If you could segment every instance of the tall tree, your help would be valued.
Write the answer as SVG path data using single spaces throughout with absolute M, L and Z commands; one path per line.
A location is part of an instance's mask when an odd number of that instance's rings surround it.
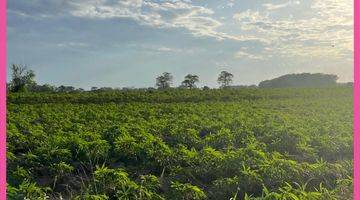
M 221 85 L 222 88 L 225 88 L 229 86 L 232 82 L 233 74 L 230 73 L 226 71 L 222 71 L 219 75 L 217 82 Z
M 168 72 L 164 72 L 164 73 L 156 78 L 156 86 L 160 89 L 165 89 L 170 87 L 171 85 L 173 80 L 173 76 L 169 73 Z
M 190 89 L 195 88 L 196 88 L 196 87 L 195 83 L 198 82 L 199 82 L 199 77 L 196 75 L 188 74 L 187 76 L 186 74 L 184 81 L 182 81 L 182 86 Z
M 12 64 L 11 67 L 12 74 L 12 78 L 10 84 L 11 90 L 12 92 L 16 92 L 27 91 L 28 88 L 32 86 L 36 85 L 36 83 L 34 79 L 35 77 L 35 73 L 31 70 L 28 69 L 26 65 L 20 65 Z

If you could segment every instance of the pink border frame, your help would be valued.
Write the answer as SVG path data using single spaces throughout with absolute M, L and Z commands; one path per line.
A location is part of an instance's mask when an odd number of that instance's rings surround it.
M 6 70 L 7 66 L 6 59 L 6 6 L 6 0 L 0 0 L 0 77 L 1 75 L 0 82 L 0 138 L 0 200 L 6 200 Z
M 6 69 L 7 67 L 6 56 L 6 0 L 0 0 L 0 77 L 1 75 L 0 82 L 0 132 L 0 200 L 6 200 Z M 360 0 L 354 0 L 354 144 L 354 200 L 360 200 Z
M 360 0 L 354 0 L 354 142 L 353 140 L 354 148 L 354 192 L 354 200 L 360 200 L 360 19 Z

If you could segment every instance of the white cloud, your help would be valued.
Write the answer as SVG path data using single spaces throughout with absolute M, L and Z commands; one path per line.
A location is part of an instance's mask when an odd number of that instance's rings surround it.
M 14 14 L 26 18 L 36 16 L 37 18 L 50 17 L 52 13 L 56 16 L 73 16 L 81 18 L 107 19 L 122 18 L 132 19 L 139 24 L 158 28 L 175 29 L 182 29 L 197 37 L 210 37 L 218 40 L 251 41 L 261 42 L 264 49 L 262 53 L 265 58 L 274 55 L 284 57 L 306 57 L 315 56 L 325 58 L 329 57 L 347 59 L 352 56 L 353 40 L 353 0 L 313 0 L 309 2 L 297 0 L 284 0 L 281 4 L 267 3 L 258 5 L 255 10 L 246 10 L 235 13 L 226 13 L 221 15 L 205 5 L 194 4 L 189 0 L 92 0 L 69 0 L 65 1 L 51 0 L 38 0 L 32 6 L 26 1 L 24 8 L 16 10 L 12 8 L 8 9 L 8 13 Z M 45 9 L 41 7 L 45 1 L 55 5 L 59 9 L 51 8 Z M 227 0 L 224 5 L 229 4 L 233 6 L 237 0 Z M 240 4 L 234 7 L 228 11 L 240 8 Z M 170 49 L 160 48 L 161 50 L 170 52 Z M 246 56 L 239 52 L 238 57 Z M 298 13 L 300 8 L 305 13 Z M 26 6 L 33 9 L 24 9 Z M 230 20 L 233 15 L 233 21 Z M 43 9 L 35 9 L 39 7 Z
M 305 17 L 301 17 L 295 18 L 291 16 L 283 15 L 275 10 L 289 4 L 283 4 L 275 6 L 267 5 L 268 10 L 260 12 L 261 11 L 247 10 L 242 12 L 236 13 L 233 17 L 238 23 L 241 30 L 246 31 L 260 38 L 264 38 L 269 39 L 273 54 L 285 57 L 318 57 L 347 58 L 352 55 L 352 37 L 353 33 L 352 20 L 352 0 L 314 0 L 311 5 L 309 15 Z
M 72 0 L 73 9 L 70 13 L 75 16 L 85 18 L 98 18 L 102 19 L 113 18 L 130 18 L 141 24 L 147 25 L 160 28 L 183 28 L 187 30 L 197 37 L 212 37 L 221 40 L 227 39 L 240 41 L 257 40 L 255 37 L 248 37 L 233 35 L 218 31 L 218 27 L 224 25 L 213 17 L 214 11 L 203 6 L 192 5 L 190 1 L 172 0 L 174 1 L 155 1 L 157 2 L 138 0 L 121 0 L 116 3 L 108 4 L 106 0 L 90 0 L 84 1 L 76 0 Z
M 87 47 L 90 45 L 86 43 L 76 42 L 62 42 L 64 43 L 60 43 L 56 44 L 57 47 L 66 48 L 81 47 Z
M 198 49 L 188 49 L 173 47 L 160 45 L 142 44 L 141 45 L 139 44 L 133 43 L 135 44 L 129 44 L 127 47 L 140 49 L 151 53 L 177 53 L 192 54 L 196 51 L 200 50 Z M 116 46 L 118 46 L 117 44 Z
M 263 60 L 264 58 L 263 56 L 259 55 L 251 54 L 247 52 L 240 50 L 241 51 L 237 51 L 234 56 L 234 58 L 239 59 L 244 59 L 259 60 Z
M 298 1 L 290 0 L 290 1 L 280 4 L 275 4 L 267 3 L 262 5 L 268 10 L 275 10 L 283 8 L 290 6 L 299 5 L 300 3 L 300 1 Z
M 142 0 L 123 0 L 119 1 L 115 4 L 106 4 L 107 1 L 103 0 L 87 0 L 83 1 L 77 0 L 72 0 L 69 4 L 73 6 L 73 10 L 70 11 L 71 14 L 78 17 L 97 18 L 112 18 L 119 17 L 117 18 L 125 17 L 138 18 L 139 16 L 138 12 L 140 11 L 142 4 Z
M 188 32 L 197 37 L 210 37 L 219 40 L 253 41 L 266 42 L 266 41 L 250 35 L 246 35 L 235 33 L 231 33 L 219 30 L 226 25 L 221 21 L 221 16 L 219 16 L 210 8 L 206 5 L 196 5 L 190 0 L 69 0 L 65 1 L 53 0 L 38 0 L 36 1 L 24 1 L 25 7 L 12 9 L 11 5 L 8 12 L 25 18 L 42 19 L 47 18 L 66 17 L 71 16 L 90 19 L 112 19 L 121 18 L 132 19 L 141 25 L 145 25 L 158 28 L 172 28 L 183 29 Z M 235 1 L 231 0 L 227 2 L 232 5 Z

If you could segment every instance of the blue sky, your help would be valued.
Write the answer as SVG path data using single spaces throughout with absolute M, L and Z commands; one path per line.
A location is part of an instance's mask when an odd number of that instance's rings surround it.
M 333 73 L 340 77 L 339 81 L 353 81 L 353 29 L 352 0 L 189 0 L 10 0 L 8 4 L 8 63 L 18 63 L 27 65 L 36 72 L 38 84 L 48 83 L 56 85 L 71 85 L 88 89 L 92 86 L 105 87 L 152 87 L 155 83 L 155 77 L 165 71 L 174 74 L 174 86 L 179 85 L 185 75 L 189 73 L 196 74 L 200 77 L 199 87 L 205 85 L 212 87 L 217 87 L 216 79 L 221 70 L 225 70 L 234 74 L 234 84 L 257 84 L 261 81 L 289 73 L 312 72 Z

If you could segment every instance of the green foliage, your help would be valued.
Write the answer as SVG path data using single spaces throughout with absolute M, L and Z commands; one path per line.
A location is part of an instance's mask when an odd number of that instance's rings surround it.
M 296 87 L 324 87 L 335 86 L 337 81 L 338 77 L 337 75 L 327 74 L 316 73 L 314 74 L 307 73 L 304 73 L 300 74 L 289 74 L 270 80 L 268 80 L 260 82 L 259 87 L 266 88 L 277 88 Z
M 11 73 L 10 91 L 15 92 L 25 92 L 31 87 L 34 85 L 36 85 L 34 78 L 35 78 L 35 74 L 32 70 L 28 70 L 27 67 L 28 66 L 22 65 L 13 64 L 11 65 L 11 69 L 12 75 Z
M 156 78 L 156 85 L 159 89 L 163 89 L 170 88 L 170 87 L 172 83 L 173 77 L 170 73 L 166 72 L 164 72 L 164 73 Z
M 20 200 L 20 199 L 31 200 L 46 200 L 51 198 L 46 194 L 51 192 L 51 189 L 47 187 L 39 187 L 36 183 L 30 182 L 26 179 L 16 188 L 8 184 L 7 191 L 9 199 Z
M 206 196 L 204 192 L 198 187 L 190 184 L 188 183 L 183 184 L 183 183 L 176 182 L 172 182 L 171 185 L 171 192 L 169 198 L 169 199 L 180 200 L 201 200 L 206 198 Z
M 352 89 L 345 87 L 328 88 L 261 89 L 221 90 L 177 90 L 173 89 L 150 91 L 151 90 L 69 93 L 10 93 L 8 97 L 7 135 L 8 193 L 9 199 L 78 199 L 101 200 L 126 199 L 145 200 L 180 199 L 184 200 L 201 199 L 217 200 L 264 199 L 313 199 L 317 200 L 334 199 L 351 199 L 352 188 Z
M 191 89 L 196 88 L 196 87 L 195 83 L 198 82 L 199 82 L 199 77 L 196 75 L 189 74 L 185 76 L 184 81 L 182 81 L 182 87 L 188 88 Z
M 162 200 L 163 198 L 161 195 L 157 194 L 160 184 L 157 177 L 152 175 L 148 175 L 140 176 L 139 184 L 136 182 L 130 179 L 124 169 L 120 168 L 115 169 L 111 169 L 104 166 L 100 166 L 102 167 L 97 167 L 93 174 L 93 178 L 86 187 L 83 194 L 77 196 L 75 199 L 97 199 L 101 200 L 106 199 L 119 199 L 140 200 L 149 199 L 158 200 Z
M 219 75 L 217 80 L 219 84 L 220 84 L 222 88 L 225 88 L 229 86 L 232 82 L 233 74 L 230 73 L 226 71 L 222 71 Z

